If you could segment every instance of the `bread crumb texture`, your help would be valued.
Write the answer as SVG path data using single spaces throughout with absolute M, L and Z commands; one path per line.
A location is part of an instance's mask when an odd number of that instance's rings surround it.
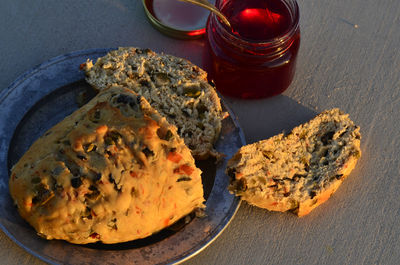
M 156 53 L 148 49 L 142 49 L 130 47 L 115 49 L 99 59 L 94 63 L 89 60 L 80 66 L 86 73 L 88 83 L 98 90 L 102 90 L 117 84 L 128 88 L 143 96 L 157 111 L 178 128 L 178 133 L 189 147 L 196 159 L 205 159 L 209 156 L 219 156 L 212 146 L 218 138 L 221 128 L 221 121 L 223 117 L 220 101 L 213 83 L 207 81 L 207 75 L 204 70 L 184 59 L 169 55 Z
M 352 171 L 361 155 L 360 144 L 361 135 L 358 127 L 350 120 L 348 115 L 337 109 L 324 111 L 312 120 L 293 129 L 288 135 L 280 134 L 267 139 L 243 147 L 232 157 L 228 163 L 226 172 L 230 178 L 229 191 L 253 205 L 273 211 L 291 211 L 302 217 L 325 201 L 335 192 L 342 182 Z
M 39 235 L 47 239 L 60 239 L 75 243 L 82 244 L 100 241 L 104 243 L 118 243 L 146 237 L 168 226 L 197 209 L 204 208 L 203 190 L 201 180 L 201 171 L 196 166 L 190 151 L 176 132 L 176 127 L 171 125 L 152 108 L 144 98 L 125 88 L 113 87 L 101 92 L 87 104 L 53 127 L 35 142 L 12 169 L 9 185 L 11 195 L 21 216 L 33 226 Z

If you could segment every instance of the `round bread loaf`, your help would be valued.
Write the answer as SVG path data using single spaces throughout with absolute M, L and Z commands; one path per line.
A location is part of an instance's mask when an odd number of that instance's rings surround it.
M 90 60 L 80 66 L 85 70 L 88 83 L 98 90 L 102 90 L 117 84 L 131 89 L 140 95 L 144 96 L 151 105 L 172 124 L 176 125 L 179 134 L 192 151 L 193 156 L 197 159 L 205 159 L 210 155 L 218 157 L 219 153 L 214 150 L 213 145 L 218 138 L 221 128 L 221 122 L 223 115 L 219 98 L 212 83 L 207 82 L 207 73 L 197 66 L 184 59 L 164 54 L 157 54 L 151 50 L 127 47 L 112 51 L 97 60 L 94 65 Z
M 199 208 L 203 208 L 203 191 L 201 179 L 201 171 L 196 166 L 190 151 L 176 132 L 176 127 L 171 125 L 150 106 L 144 98 L 125 88 L 113 87 L 101 92 L 87 104 L 53 127 L 35 142 L 12 169 L 9 184 L 10 192 L 21 216 L 29 222 L 41 236 L 47 239 L 61 239 L 81 244 L 99 241 L 106 243 L 118 243 L 146 237 L 172 224 L 184 216 Z
M 286 136 L 282 134 L 242 147 L 231 159 L 228 163 L 226 172 L 231 178 L 229 190 L 250 204 L 273 211 L 291 211 L 302 217 L 328 199 L 336 190 L 342 182 L 351 172 L 361 154 L 360 145 L 361 136 L 358 127 L 349 119 L 348 115 L 344 114 L 338 109 L 326 110 L 309 122 L 294 128 L 290 134 Z

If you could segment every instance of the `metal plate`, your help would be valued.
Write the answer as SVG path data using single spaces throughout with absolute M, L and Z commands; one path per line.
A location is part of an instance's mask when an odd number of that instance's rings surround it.
M 226 165 L 227 159 L 216 165 L 211 161 L 202 161 L 198 164 L 203 171 L 203 181 L 207 198 L 206 218 L 195 218 L 189 223 L 173 229 L 164 230 L 148 238 L 119 244 L 107 245 L 103 244 L 75 245 L 62 241 L 56 240 L 48 241 L 37 236 L 35 232 L 19 215 L 12 201 L 8 191 L 8 180 L 11 167 L 40 135 L 78 108 L 76 97 L 83 92 L 92 97 L 94 93 L 84 80 L 84 75 L 78 66 L 89 58 L 93 60 L 105 55 L 110 49 L 93 49 L 66 54 L 50 60 L 23 74 L 9 87 L 0 93 L 0 167 L 0 228 L 15 242 L 31 254 L 51 264 L 168 264 L 181 262 L 198 253 L 212 242 L 227 226 L 239 207 L 240 200 L 227 192 L 228 178 L 224 172 Z M 215 146 L 217 150 L 226 154 L 229 159 L 245 142 L 243 133 L 233 113 L 223 104 L 224 109 L 229 112 L 230 116 L 224 120 L 220 139 Z

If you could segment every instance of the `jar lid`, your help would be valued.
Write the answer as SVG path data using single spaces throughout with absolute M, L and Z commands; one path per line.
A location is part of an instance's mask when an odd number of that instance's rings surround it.
M 178 0 L 142 0 L 145 12 L 148 18 L 154 27 L 165 34 L 175 38 L 186 39 L 194 39 L 199 38 L 204 35 L 207 19 L 210 13 L 209 11 L 203 8 L 186 2 L 182 2 Z

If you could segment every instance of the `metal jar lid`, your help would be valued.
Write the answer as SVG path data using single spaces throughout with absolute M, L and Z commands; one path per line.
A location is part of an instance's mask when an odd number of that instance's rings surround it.
M 177 0 L 142 0 L 143 5 L 146 15 L 154 27 L 165 34 L 175 38 L 186 39 L 195 39 L 204 36 L 207 19 L 210 13 L 209 11 L 201 7 L 188 3 Z

